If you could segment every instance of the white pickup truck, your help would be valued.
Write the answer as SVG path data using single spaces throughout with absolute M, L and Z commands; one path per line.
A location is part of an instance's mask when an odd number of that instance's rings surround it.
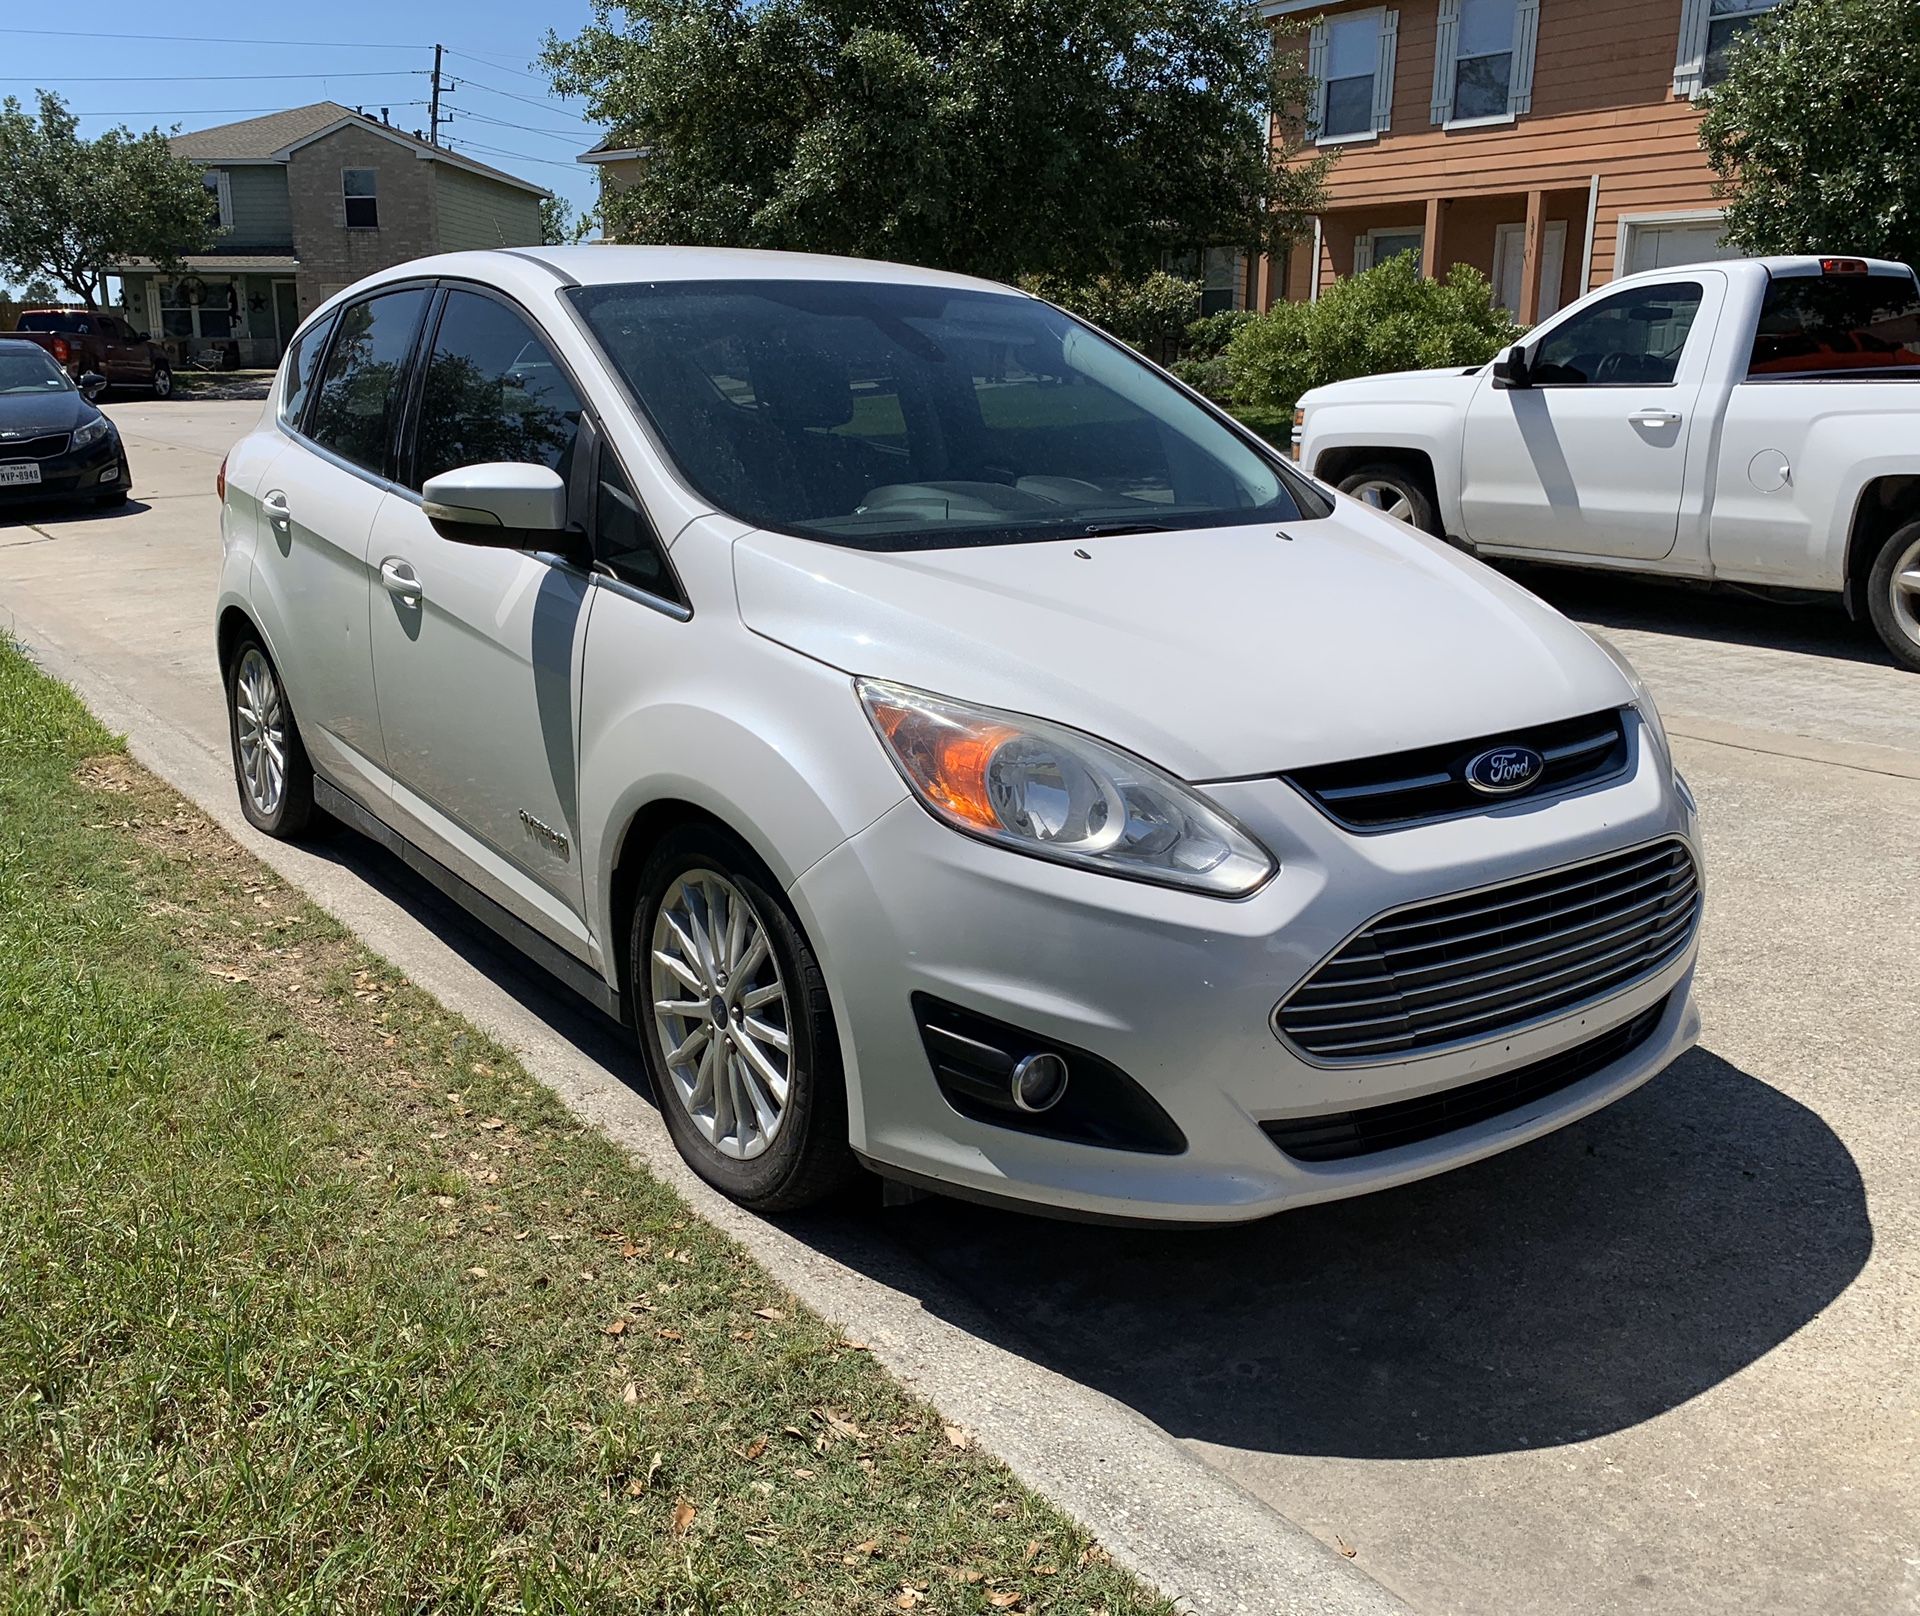
M 1839 594 L 1854 617 L 1867 617 L 1900 664 L 1920 672 L 1920 285 L 1905 264 L 1848 257 L 1795 257 L 1734 261 L 1653 271 L 1622 279 L 1568 307 L 1486 367 L 1372 376 L 1310 391 L 1296 414 L 1295 457 L 1320 478 L 1413 524 L 1485 555 Z

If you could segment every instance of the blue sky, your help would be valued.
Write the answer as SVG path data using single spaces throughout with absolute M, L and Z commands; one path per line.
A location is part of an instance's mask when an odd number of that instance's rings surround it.
M 572 160 L 599 137 L 577 104 L 558 100 L 532 65 L 548 27 L 570 36 L 590 18 L 587 0 L 413 0 L 331 0 L 325 5 L 177 9 L 117 0 L 94 0 L 82 7 L 9 6 L 0 25 L 0 95 L 14 95 L 30 106 L 39 88 L 54 89 L 81 118 L 82 134 L 94 135 L 112 126 L 198 129 L 324 99 L 375 109 L 389 106 L 394 125 L 425 130 L 434 43 L 448 47 L 443 70 L 455 87 L 442 100 L 454 119 L 442 132 L 459 151 L 542 184 L 584 210 L 593 200 L 593 170 Z

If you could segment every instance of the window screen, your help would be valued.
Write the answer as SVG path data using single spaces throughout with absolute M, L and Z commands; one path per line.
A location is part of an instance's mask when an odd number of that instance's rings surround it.
M 377 171 L 373 169 L 359 168 L 342 170 L 345 223 L 349 228 L 372 228 L 378 226 Z
M 1749 370 L 1750 377 L 1854 376 L 1864 378 L 1920 375 L 1920 289 L 1911 277 L 1853 275 L 1773 279 L 1764 299 Z
M 1509 110 L 1517 0 L 1462 0 L 1459 15 L 1452 118 L 1460 120 L 1505 116 Z
M 1324 136 L 1338 136 L 1369 132 L 1373 127 L 1374 86 L 1380 51 L 1380 19 L 1377 11 L 1331 20 L 1327 26 L 1325 109 L 1320 133 Z
M 448 295 L 424 378 L 415 451 L 414 486 L 441 472 L 463 466 L 493 462 L 542 463 L 567 478 L 579 424 L 581 402 L 549 350 L 523 318 L 495 299 L 455 290 Z
M 429 295 L 425 289 L 415 288 L 381 295 L 351 305 L 338 316 L 338 332 L 330 348 L 314 401 L 308 434 L 319 445 L 364 468 L 386 476 L 394 417 L 404 395 L 406 371 L 418 326 Z

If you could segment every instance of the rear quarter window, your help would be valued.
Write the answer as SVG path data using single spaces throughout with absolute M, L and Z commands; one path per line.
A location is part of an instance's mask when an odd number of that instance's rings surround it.
M 296 337 L 285 360 L 286 376 L 279 413 L 279 420 L 291 430 L 298 430 L 319 360 L 334 324 L 335 316 L 330 314 Z
M 1748 374 L 1751 379 L 1920 377 L 1920 286 L 1910 276 L 1824 275 L 1773 279 L 1764 298 Z

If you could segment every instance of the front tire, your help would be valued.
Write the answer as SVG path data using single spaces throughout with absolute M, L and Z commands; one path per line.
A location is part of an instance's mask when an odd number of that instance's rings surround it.
M 310 832 L 319 816 L 313 796 L 314 775 L 275 666 L 262 645 L 249 636 L 235 647 L 227 678 L 230 738 L 242 812 L 254 827 L 278 840 L 297 840 Z
M 1432 500 L 1420 479 L 1396 461 L 1361 465 L 1337 484 L 1342 492 L 1434 537 L 1444 537 Z
M 1868 576 L 1868 609 L 1873 626 L 1897 663 L 1910 671 L 1920 672 L 1920 521 L 1901 527 L 1885 543 Z
M 152 396 L 156 399 L 163 400 L 171 397 L 173 390 L 173 375 L 170 367 L 164 360 L 155 360 L 153 367 L 151 386 Z
M 744 843 L 717 828 L 685 827 L 664 837 L 643 866 L 630 934 L 630 989 L 634 1018 L 658 1104 L 677 1149 L 701 1179 L 753 1211 L 771 1214 L 814 1205 L 841 1191 L 859 1171 L 848 1143 L 846 1091 L 829 999 L 818 962 L 773 879 Z

